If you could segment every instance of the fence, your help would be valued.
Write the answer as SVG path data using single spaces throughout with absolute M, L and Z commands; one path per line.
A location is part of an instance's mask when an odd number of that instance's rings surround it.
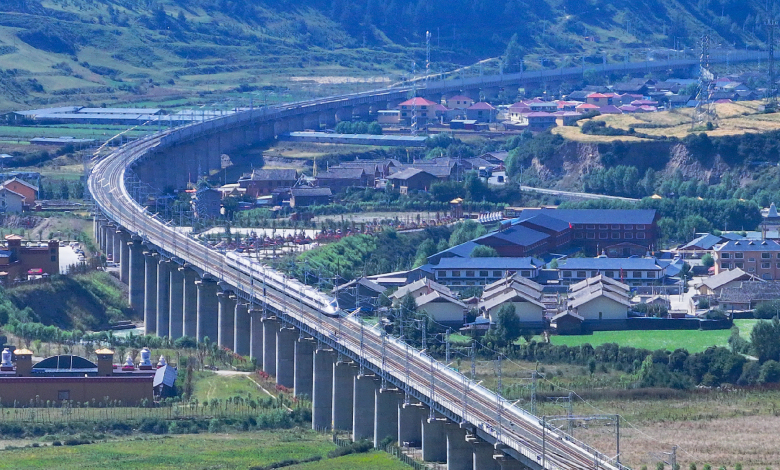
M 402 449 L 395 445 L 390 445 L 375 447 L 376 449 L 381 450 L 399 459 L 400 461 L 416 470 L 427 470 L 429 469 L 428 465 L 417 461 L 404 453 Z M 340 447 L 348 447 L 352 445 L 354 441 L 339 438 L 336 434 L 332 434 L 332 439 L 335 444 Z
M 276 408 L 258 407 L 257 403 L 245 400 L 241 402 L 203 403 L 193 402 L 175 402 L 147 407 L 134 407 L 122 406 L 121 402 L 102 403 L 98 402 L 90 402 L 86 404 L 46 402 L 15 407 L 0 407 L 0 422 L 5 423 L 34 424 L 58 424 L 137 420 L 152 418 L 168 420 L 183 419 L 243 418 Z

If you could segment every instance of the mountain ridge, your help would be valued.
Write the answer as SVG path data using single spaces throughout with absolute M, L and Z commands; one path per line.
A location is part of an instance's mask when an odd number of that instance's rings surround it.
M 442 71 L 503 55 L 513 35 L 518 35 L 513 54 L 523 60 L 525 68 L 554 67 L 588 62 L 641 60 L 653 49 L 669 52 L 671 47 L 693 49 L 702 33 L 711 34 L 713 46 L 754 49 L 766 48 L 765 18 L 778 16 L 776 6 L 764 13 L 765 2 L 726 0 L 447 0 L 303 0 L 299 1 L 175 0 L 7 0 L 0 7 L 0 74 L 1 108 L 92 100 L 96 102 L 158 100 L 231 90 L 243 85 L 243 90 L 278 86 L 289 87 L 290 76 L 352 76 L 388 79 L 410 73 L 413 61 L 421 71 L 426 65 L 425 31 L 431 31 L 431 71 Z M 488 72 L 498 71 L 498 61 L 487 65 Z M 303 93 L 320 94 L 328 92 L 320 87 Z

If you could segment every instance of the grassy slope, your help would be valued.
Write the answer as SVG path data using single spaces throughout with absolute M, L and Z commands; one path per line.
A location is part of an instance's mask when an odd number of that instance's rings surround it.
M 200 375 L 199 380 L 195 381 L 193 397 L 201 402 L 214 399 L 224 400 L 238 396 L 240 396 L 246 399 L 250 397 L 267 397 L 265 393 L 258 389 L 257 385 L 245 376 L 239 376 L 225 377 L 209 372 L 195 372 Z
M 687 47 L 693 47 L 703 29 L 713 35 L 713 42 L 758 48 L 762 46 L 763 1 L 749 0 L 721 8 L 717 2 L 697 2 L 693 0 L 594 1 L 589 2 L 531 1 L 462 2 L 454 7 L 447 2 L 429 2 L 422 11 L 410 0 L 391 2 L 399 9 L 366 23 L 366 0 L 348 2 L 355 18 L 332 16 L 331 1 L 280 2 L 257 0 L 249 2 L 219 2 L 211 0 L 139 2 L 96 0 L 8 0 L 0 8 L 0 70 L 15 70 L 0 76 L 0 110 L 65 103 L 135 101 L 155 105 L 187 105 L 198 104 L 231 106 L 225 98 L 248 100 L 249 95 L 229 92 L 241 84 L 255 86 L 255 102 L 281 100 L 354 89 L 358 86 L 338 86 L 322 77 L 398 78 L 398 72 L 407 73 L 413 58 L 419 65 L 425 61 L 422 34 L 428 28 L 433 34 L 433 70 L 450 70 L 461 64 L 499 56 L 513 33 L 519 33 L 528 68 L 540 67 L 540 56 L 559 65 L 578 65 L 583 56 L 596 65 L 605 53 L 610 61 L 622 61 L 633 51 L 632 59 L 646 59 L 646 48 L 667 49 L 680 36 Z M 496 61 L 486 64 L 486 71 L 498 71 Z M 160 18 L 153 9 L 161 5 L 165 14 Z M 305 79 L 318 78 L 293 84 L 292 79 Z M 218 89 L 219 98 L 207 94 Z M 762 21 L 745 22 L 748 16 Z
M 89 274 L 67 277 L 58 277 L 47 284 L 27 285 L 8 290 L 8 296 L 17 307 L 21 309 L 29 306 L 35 313 L 41 323 L 58 326 L 65 329 L 79 328 L 83 330 L 96 328 L 107 323 L 122 312 L 125 317 L 130 314 L 125 295 L 126 287 L 113 277 L 103 271 Z
M 244 470 L 253 466 L 263 466 L 289 459 L 305 459 L 318 455 L 323 456 L 335 447 L 327 436 L 309 431 L 297 429 L 235 434 L 209 434 L 176 436 L 150 440 L 109 442 L 71 447 L 50 447 L 4 451 L 2 468 L 48 469 L 55 468 L 64 470 L 90 468 L 110 468 L 120 470 L 169 469 L 208 470 Z M 287 468 L 305 470 L 399 470 L 408 468 L 385 453 L 374 452 L 366 454 L 353 455 L 292 466 Z
M 263 465 L 289 459 L 303 459 L 318 455 L 323 455 L 334 447 L 327 436 L 300 430 L 276 430 L 269 432 L 230 434 L 187 435 L 153 440 L 109 442 L 73 447 L 51 447 L 3 452 L 4 467 L 12 468 L 43 469 L 56 468 L 60 469 L 103 468 L 107 466 L 117 470 L 168 469 L 229 469 L 244 470 L 250 466 Z

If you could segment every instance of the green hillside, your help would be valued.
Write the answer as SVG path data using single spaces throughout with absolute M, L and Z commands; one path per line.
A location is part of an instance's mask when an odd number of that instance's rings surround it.
M 425 30 L 432 31 L 432 70 L 438 71 L 501 56 L 513 34 L 519 35 L 514 58 L 523 57 L 528 68 L 585 62 L 618 61 L 645 58 L 649 49 L 671 48 L 677 43 L 691 48 L 704 31 L 712 35 L 714 43 L 729 47 L 757 49 L 765 47 L 766 2 L 752 0 L 301 0 L 5 0 L 0 3 L 0 110 L 68 103 L 93 104 L 134 101 L 143 104 L 188 105 L 203 104 L 227 107 L 240 103 L 283 100 L 376 86 L 382 80 L 393 81 L 408 73 L 414 60 L 422 70 L 425 63 Z M 344 76 L 359 78 L 363 83 L 342 84 Z M 515 59 L 507 68 L 518 67 Z

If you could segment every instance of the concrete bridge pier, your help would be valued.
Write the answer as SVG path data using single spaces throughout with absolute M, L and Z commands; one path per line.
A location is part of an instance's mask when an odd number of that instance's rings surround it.
M 329 349 L 318 349 L 314 352 L 313 361 L 313 379 L 312 402 L 312 428 L 316 430 L 328 430 L 332 429 L 333 381 L 333 375 L 335 363 L 335 353 Z
M 471 443 L 473 454 L 473 470 L 502 470 L 498 462 L 494 457 L 494 446 L 491 445 L 475 437 L 468 437 L 467 441 Z
M 335 115 L 335 119 L 336 123 L 344 121 L 351 121 L 353 113 L 353 108 L 348 106 L 344 106 L 346 107 L 341 107 L 336 110 Z
M 306 129 L 305 124 L 305 120 L 304 116 L 291 116 L 288 120 L 288 131 L 291 132 L 302 131 Z
M 112 259 L 115 264 L 116 262 L 118 266 L 121 261 L 121 254 L 122 250 L 121 247 L 122 243 L 121 232 L 118 227 L 114 227 L 116 228 L 112 231 L 113 247 L 113 255 Z
M 423 405 L 419 403 L 405 403 L 401 402 L 398 406 L 398 433 L 397 440 L 400 447 L 409 442 L 410 447 L 420 447 L 422 440 L 422 421 L 427 419 L 427 411 Z
M 354 388 L 354 382 L 357 376 L 358 369 L 352 362 L 338 361 L 333 364 L 332 378 L 332 418 L 334 430 L 352 430 L 353 422 Z
M 266 141 L 273 140 L 275 136 L 274 131 L 274 127 L 272 123 L 269 123 L 258 126 L 258 137 L 260 141 Z
M 473 449 L 470 443 L 466 441 L 466 430 L 461 428 L 457 423 L 447 423 L 446 427 L 447 431 L 447 470 L 473 470 Z
M 276 340 L 276 383 L 290 389 L 294 389 L 295 365 L 295 348 L 299 333 L 297 329 L 289 327 L 283 327 L 277 331 Z
M 133 239 L 128 242 L 129 253 L 128 284 L 128 298 L 130 306 L 139 313 L 144 311 L 144 289 L 145 263 L 143 251 L 143 246 L 139 240 Z
M 105 236 L 105 242 L 106 244 L 105 251 L 107 258 L 111 258 L 112 261 L 115 261 L 114 240 L 114 235 L 116 231 L 116 227 L 111 223 L 107 223 L 104 230 Z
M 262 367 L 263 363 L 263 335 L 262 310 L 256 309 L 250 306 L 248 311 L 250 320 L 250 335 L 249 352 L 250 358 L 254 359 L 259 367 Z
M 158 262 L 159 256 L 156 252 L 144 251 L 145 262 L 144 317 L 144 332 L 148 335 L 157 333 L 157 282 Z
M 172 339 L 179 339 L 183 334 L 183 307 L 184 275 L 180 267 L 174 263 L 169 261 L 169 337 Z
M 249 309 L 249 305 L 236 297 L 236 304 L 234 314 L 234 344 L 233 349 L 235 353 L 244 356 L 250 355 L 251 335 L 251 322 L 248 307 Z
M 330 112 L 323 112 L 325 113 L 320 113 L 319 118 L 319 128 L 333 128 L 337 124 L 336 120 L 335 115 Z
M 276 318 L 266 318 L 262 320 L 263 332 L 262 349 L 263 347 L 262 360 L 262 370 L 270 375 L 275 377 L 277 373 L 276 368 L 276 350 L 277 332 L 279 331 L 280 327 L 279 323 Z
M 425 462 L 447 462 L 447 449 L 446 420 L 441 418 L 427 418 L 422 420 L 422 457 Z
M 129 284 L 129 277 L 130 255 L 129 246 L 130 238 L 127 232 L 118 229 L 120 250 L 120 266 L 119 273 L 121 282 Z
M 196 283 L 198 276 L 196 272 L 191 268 L 183 266 L 178 269 L 183 275 L 183 327 L 182 332 L 184 336 L 195 338 L 197 337 L 197 300 L 198 296 Z
M 100 251 L 105 253 L 105 241 L 106 223 L 106 219 L 101 216 L 97 221 L 97 230 L 95 233 L 95 237 Z
M 399 406 L 403 401 L 403 394 L 397 389 L 377 389 L 375 395 L 374 437 L 374 446 L 378 447 L 385 438 L 390 437 L 396 441 L 398 434 L 398 420 Z
M 218 346 L 230 349 L 234 349 L 234 334 L 235 324 L 234 326 L 235 316 L 236 298 L 232 291 L 227 290 L 222 292 L 217 292 L 218 302 Z
M 311 398 L 312 394 L 313 368 L 313 356 L 316 345 L 315 341 L 310 338 L 299 338 L 295 343 L 294 391 L 295 396 L 305 396 Z
M 170 273 L 171 262 L 167 260 L 158 259 L 157 270 L 156 303 L 156 312 L 157 316 L 156 321 L 157 331 L 157 335 L 161 337 L 170 337 Z
M 309 129 L 317 131 L 321 130 L 320 129 L 320 118 L 319 114 L 308 113 L 303 116 L 303 125 L 304 129 L 309 130 Z
M 273 122 L 274 136 L 278 136 L 285 133 L 290 131 L 290 123 L 288 119 L 281 118 L 276 120 Z
M 197 289 L 197 305 L 196 309 L 197 339 L 201 343 L 207 336 L 211 342 L 218 342 L 218 298 L 216 294 L 218 289 L 217 282 L 211 279 L 207 274 L 202 279 L 195 282 Z
M 362 121 L 367 121 L 370 116 L 370 105 L 360 105 L 352 108 L 352 117 Z
M 99 241 L 99 217 L 96 213 L 93 217 L 93 235 L 96 241 Z
M 363 374 L 356 376 L 354 380 L 353 415 L 352 437 L 354 442 L 365 439 L 373 439 L 374 435 L 375 399 L 375 395 L 380 387 L 375 376 Z

